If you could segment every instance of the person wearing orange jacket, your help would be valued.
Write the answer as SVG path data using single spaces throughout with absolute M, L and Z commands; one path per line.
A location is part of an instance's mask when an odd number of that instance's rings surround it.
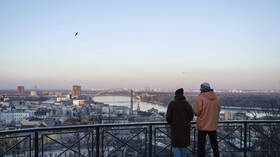
M 197 118 L 198 140 L 198 149 L 197 156 L 200 157 L 204 157 L 205 155 L 205 145 L 206 135 L 208 135 L 210 140 L 211 146 L 213 150 L 213 156 L 215 157 L 219 157 L 219 150 L 218 146 L 216 129 L 217 129 L 220 110 L 220 102 L 218 98 L 214 92 L 212 88 L 211 90 L 210 84 L 205 82 L 201 84 L 200 89 L 201 93 L 195 101 L 194 108 L 194 113 Z

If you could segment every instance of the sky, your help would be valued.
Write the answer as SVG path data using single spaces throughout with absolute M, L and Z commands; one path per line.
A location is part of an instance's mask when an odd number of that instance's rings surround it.
M 146 87 L 168 89 L 182 88 L 197 89 L 202 82 L 209 82 L 216 89 L 280 89 L 280 0 L 220 0 L 182 1 L 176 0 L 172 1 L 162 0 L 104 0 L 100 1 L 88 0 L 0 0 L 0 89 L 15 89 L 17 85 L 23 85 L 28 89 L 32 89 L 35 85 L 40 89 L 70 89 L 73 84 L 81 84 L 83 89 L 100 88 L 131 88 Z M 80 32 L 78 36 L 74 36 L 76 32 Z

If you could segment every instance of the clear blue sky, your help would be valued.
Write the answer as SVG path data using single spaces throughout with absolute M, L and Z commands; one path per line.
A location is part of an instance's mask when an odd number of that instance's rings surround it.
M 87 1 L 83 0 L 13 0 L 0 0 L 0 89 L 14 88 L 18 85 L 23 85 L 30 89 L 36 85 L 40 88 L 55 89 L 63 88 L 68 89 L 74 84 L 81 84 L 84 88 L 137 87 L 174 88 L 180 87 L 189 88 L 198 88 L 200 83 L 206 81 L 212 83 L 214 88 L 263 89 L 280 89 L 280 0 L 217 0 L 194 1 L 136 0 Z M 75 32 L 79 32 L 79 36 L 74 36 Z

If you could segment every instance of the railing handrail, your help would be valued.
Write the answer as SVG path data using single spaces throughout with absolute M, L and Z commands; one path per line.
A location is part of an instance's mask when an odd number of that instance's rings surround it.
M 109 127 L 120 127 L 137 126 L 141 126 L 160 125 L 168 125 L 168 123 L 166 122 L 137 122 L 135 123 L 113 123 L 99 124 L 79 125 L 59 126 L 54 127 L 50 127 L 30 128 L 26 129 L 8 130 L 4 130 L 0 131 L 0 135 L 9 134 L 23 133 L 34 132 L 41 132 L 54 131 L 63 130 L 84 129 L 95 128 L 100 127 L 98 128 Z M 261 123 L 280 123 L 280 120 L 227 120 L 225 121 L 219 121 L 219 124 L 235 124 L 254 123 L 256 124 Z M 191 124 L 196 124 L 196 121 L 192 121 Z

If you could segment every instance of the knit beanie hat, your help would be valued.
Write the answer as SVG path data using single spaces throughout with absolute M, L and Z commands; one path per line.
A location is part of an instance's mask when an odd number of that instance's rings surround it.
M 184 93 L 184 92 L 183 88 L 179 88 L 181 89 L 177 89 L 175 92 L 175 95 L 178 96 L 179 95 L 183 95 Z
M 205 82 L 201 84 L 201 89 L 211 89 L 210 84 L 206 82 Z

